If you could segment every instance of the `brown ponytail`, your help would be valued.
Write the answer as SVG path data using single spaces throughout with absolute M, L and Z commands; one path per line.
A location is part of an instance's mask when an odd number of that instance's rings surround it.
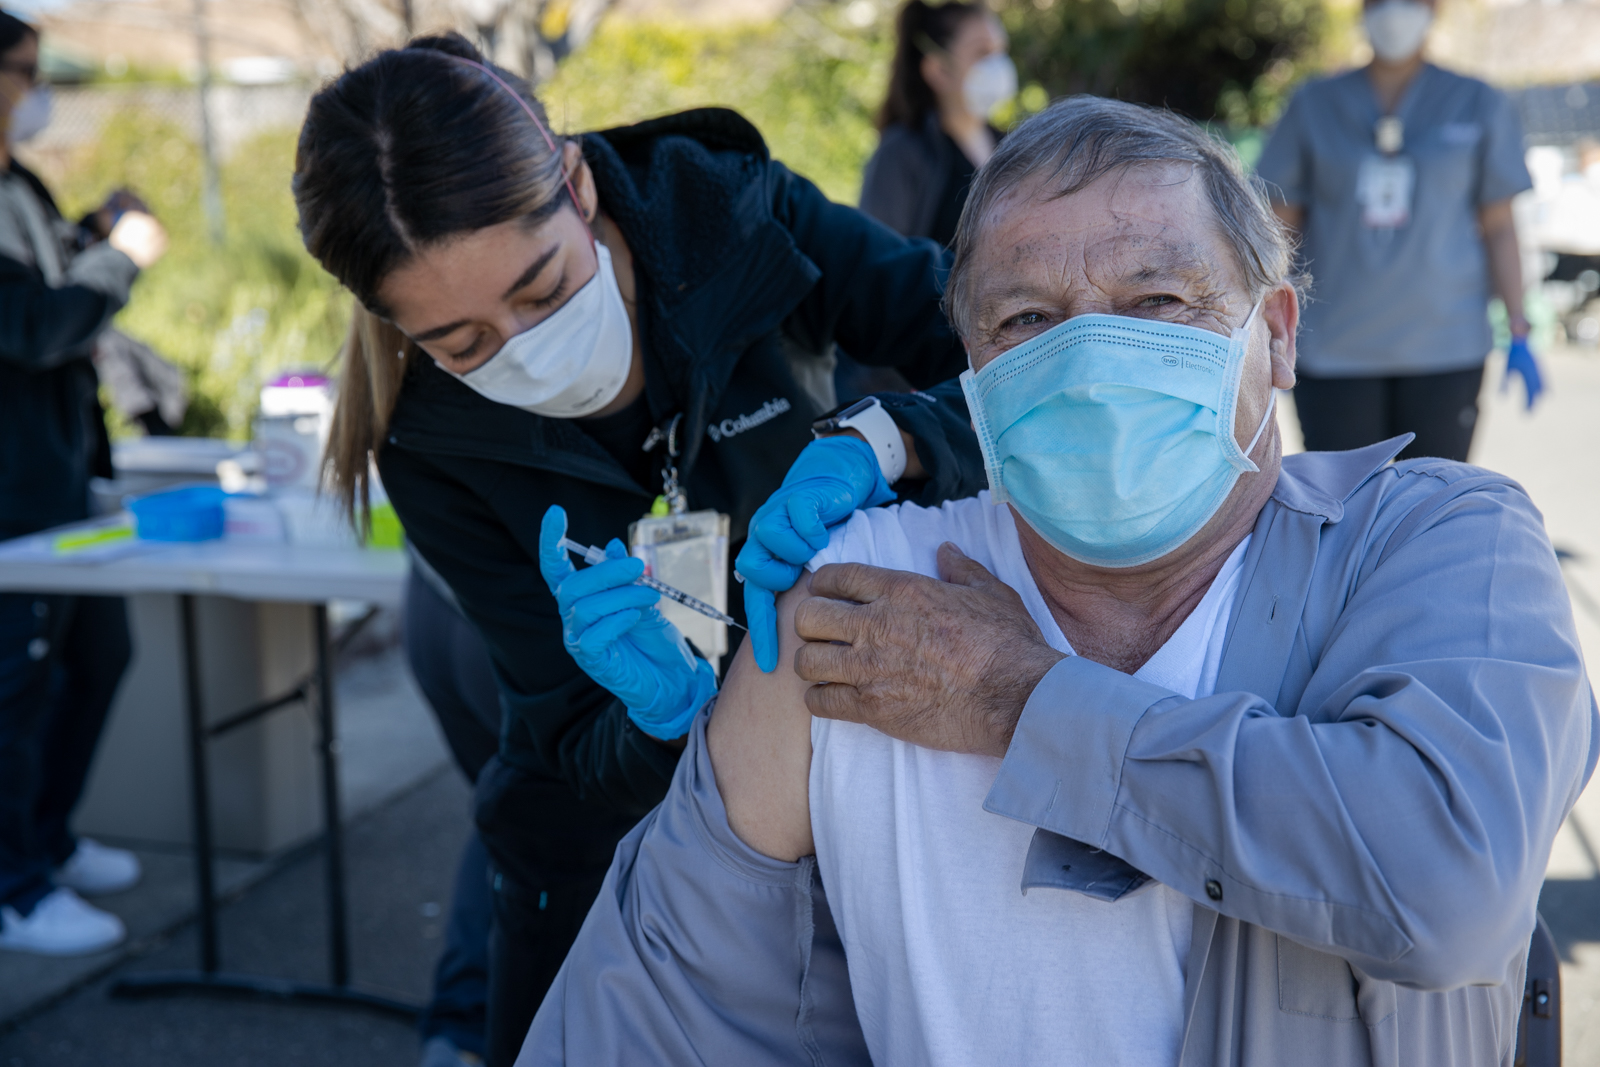
M 408 364 L 420 352 L 392 325 L 359 305 L 353 309 L 351 324 L 341 356 L 340 386 L 323 461 L 328 480 L 345 515 L 364 537 L 370 530 L 371 467 L 382 444 Z

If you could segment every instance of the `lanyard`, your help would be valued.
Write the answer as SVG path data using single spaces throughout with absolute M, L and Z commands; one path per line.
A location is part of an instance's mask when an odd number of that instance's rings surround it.
M 677 433 L 683 415 L 680 411 L 672 417 L 665 430 L 658 426 L 653 428 L 642 446 L 643 451 L 650 452 L 659 444 L 665 441 L 667 448 L 667 457 L 663 475 L 663 492 L 652 512 L 656 515 L 658 507 L 665 503 L 665 513 L 682 516 L 688 509 L 686 493 L 682 487 L 676 461 L 679 454 Z

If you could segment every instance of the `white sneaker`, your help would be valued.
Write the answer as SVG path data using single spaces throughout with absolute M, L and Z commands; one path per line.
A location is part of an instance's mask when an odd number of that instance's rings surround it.
M 133 852 L 103 845 L 90 838 L 80 838 L 74 852 L 62 866 L 53 872 L 52 879 L 55 885 L 71 889 L 84 896 L 94 896 L 118 892 L 130 888 L 138 882 L 142 872 L 139 860 Z
M 0 948 L 51 956 L 87 955 L 113 947 L 126 937 L 125 927 L 118 917 L 87 904 L 70 888 L 57 888 L 41 900 L 26 917 L 9 906 L 0 907 Z

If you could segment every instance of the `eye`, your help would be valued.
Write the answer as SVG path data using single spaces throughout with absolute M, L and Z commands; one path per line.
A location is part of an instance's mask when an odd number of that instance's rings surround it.
M 1178 298 L 1169 294 L 1155 294 L 1143 298 L 1138 305 L 1140 307 L 1159 307 L 1178 302 Z
M 1011 317 L 1004 321 L 1001 325 L 1001 329 L 1020 327 L 1024 328 L 1042 324 L 1047 321 L 1043 313 L 1035 311 L 1027 311 Z
M 561 303 L 567 291 L 567 276 L 563 274 L 554 290 L 546 296 L 537 298 L 530 298 L 528 302 L 532 307 L 542 310 L 554 307 Z
M 484 334 L 480 331 L 473 339 L 472 343 L 466 348 L 458 352 L 445 355 L 446 362 L 454 363 L 469 360 L 480 348 Z

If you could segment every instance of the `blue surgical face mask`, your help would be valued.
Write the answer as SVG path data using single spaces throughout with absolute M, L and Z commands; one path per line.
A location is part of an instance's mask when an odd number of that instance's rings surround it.
M 1040 536 L 1071 558 L 1101 567 L 1131 567 L 1162 557 L 1186 542 L 1215 515 L 1242 473 L 1259 470 L 1248 457 L 1272 416 L 1275 393 L 1248 447 L 1240 450 L 1233 431 L 1243 365 L 1259 302 L 1241 327 L 1227 337 L 1198 327 L 1095 313 L 1073 318 L 999 356 L 978 372 L 966 371 L 961 378 L 986 465 L 991 494 L 996 503 L 1010 503 Z

